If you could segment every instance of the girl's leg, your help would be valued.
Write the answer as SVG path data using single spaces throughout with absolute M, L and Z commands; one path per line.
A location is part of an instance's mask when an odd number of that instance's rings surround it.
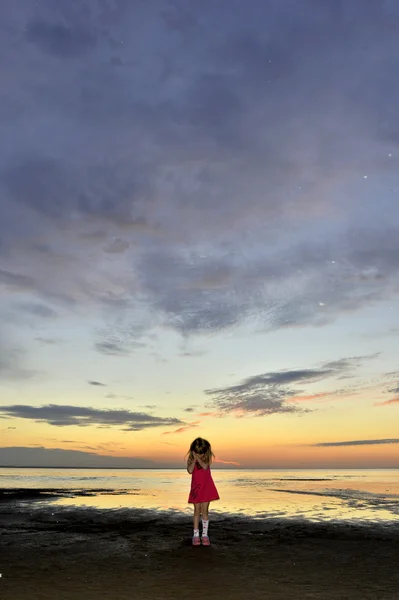
M 202 504 L 201 502 L 202 523 L 202 537 L 208 537 L 209 515 L 208 517 L 209 506 L 210 502 L 203 502 Z
M 200 512 L 202 515 L 202 519 L 204 520 L 208 520 L 208 515 L 210 502 L 204 502 L 202 503 L 201 504 Z
M 199 525 L 201 510 L 201 503 L 196 503 L 198 504 L 194 504 L 193 526 L 194 530 L 194 537 L 198 537 L 199 539 Z

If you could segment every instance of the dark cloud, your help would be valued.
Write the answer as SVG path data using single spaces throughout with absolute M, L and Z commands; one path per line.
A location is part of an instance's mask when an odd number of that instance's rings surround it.
M 95 345 L 95 349 L 99 352 L 103 354 L 115 356 L 126 356 L 130 354 L 129 349 L 127 349 L 125 344 L 116 342 L 110 342 L 105 341 L 101 342 L 97 342 Z
M 36 341 L 44 345 L 50 345 L 50 346 L 54 345 L 58 345 L 60 342 L 59 340 L 48 338 L 40 337 L 36 337 L 35 340 Z
M 62 161 L 37 154 L 32 156 L 24 156 L 3 171 L 2 181 L 8 197 L 13 201 L 24 205 L 44 217 L 69 221 L 77 214 L 97 219 L 99 223 L 103 220 L 113 223 L 123 228 L 130 224 L 132 228 L 145 225 L 144 216 L 135 210 L 135 202 L 147 189 L 147 184 L 142 181 L 144 174 L 144 166 L 139 163 L 136 168 L 130 168 L 128 163 L 122 164 L 111 161 L 106 165 L 93 165 L 76 164 L 67 159 Z M 117 239 L 105 248 L 109 253 L 120 253 L 130 245 L 121 239 Z M 43 247 L 45 251 L 49 248 Z
M 96 386 L 101 386 L 103 387 L 107 385 L 98 381 L 88 381 L 89 385 Z
M 2 255 L 6 258 L 0 278 L 9 293 L 17 290 L 35 293 L 44 304 L 50 299 L 72 312 L 88 308 L 111 327 L 117 319 L 122 330 L 138 320 L 145 323 L 137 339 L 156 324 L 170 326 L 184 335 L 220 332 L 251 321 L 264 330 L 307 325 L 324 326 L 339 316 L 395 297 L 399 280 L 398 137 L 397 109 L 399 98 L 396 70 L 398 12 L 393 3 L 339 2 L 252 0 L 231 7 L 208 0 L 186 6 L 181 3 L 83 0 L 79 3 L 42 1 L 10 3 L 0 9 L 0 73 L 8 92 L 1 107 L 0 234 Z M 120 356 L 132 353 L 131 339 L 123 343 L 106 336 L 94 346 L 99 353 Z
M 57 312 L 51 308 L 43 304 L 32 302 L 28 302 L 24 303 L 20 303 L 15 307 L 23 311 L 39 317 L 45 318 L 45 319 L 57 317 Z
M 347 446 L 370 445 L 398 444 L 399 444 L 399 439 L 392 438 L 394 439 L 386 439 L 364 440 L 345 441 L 337 442 L 325 442 L 314 444 L 314 446 L 321 447 Z
M 312 369 L 292 370 L 265 373 L 248 378 L 239 384 L 223 388 L 206 390 L 205 393 L 213 398 L 211 406 L 222 414 L 234 414 L 238 416 L 263 416 L 278 413 L 301 413 L 306 412 L 294 402 L 295 396 L 302 396 L 308 385 L 331 378 L 338 378 L 343 373 L 353 370 L 363 362 L 376 357 L 372 355 L 370 356 L 344 358 L 339 360 L 326 363 L 320 367 Z
M 33 277 L 19 273 L 15 273 L 4 270 L 0 270 L 0 283 L 1 283 L 12 288 L 17 288 L 23 290 L 28 290 L 32 289 L 35 285 L 35 281 Z
M 120 239 L 115 239 L 105 248 L 104 249 L 105 252 L 111 254 L 117 254 L 122 253 L 127 249 L 129 248 L 129 244 L 127 241 Z
M 74 406 L 50 404 L 38 407 L 27 405 L 8 405 L 0 407 L 0 414 L 7 418 L 21 418 L 31 420 L 37 422 L 42 422 L 59 427 L 72 426 L 117 427 L 127 431 L 138 431 L 149 428 L 156 427 L 185 426 L 184 422 L 176 418 L 162 418 L 143 413 L 126 410 L 106 410 Z
M 27 39 L 32 43 L 36 45 L 44 52 L 60 58 L 74 58 L 87 52 L 95 47 L 96 39 L 91 32 L 78 27 L 74 27 L 68 26 L 63 23 L 51 23 L 43 21 L 32 21 L 28 24 L 27 31 Z

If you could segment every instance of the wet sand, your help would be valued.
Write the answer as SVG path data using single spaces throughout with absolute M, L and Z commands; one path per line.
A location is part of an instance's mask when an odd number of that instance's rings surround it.
M 298 522 L 264 520 L 260 521 L 239 517 L 211 517 L 210 533 L 211 547 L 191 547 L 191 520 L 185 516 L 130 509 L 104 510 L 59 508 L 50 503 L 37 502 L 30 492 L 20 493 L 24 500 L 10 500 L 2 493 L 0 507 L 0 599 L 5 600 L 128 600 L 190 599 L 199 596 L 211 600 L 272 600 L 310 599 L 335 600 L 399 600 L 399 533 L 396 527 L 357 527 L 346 525 L 314 525 Z

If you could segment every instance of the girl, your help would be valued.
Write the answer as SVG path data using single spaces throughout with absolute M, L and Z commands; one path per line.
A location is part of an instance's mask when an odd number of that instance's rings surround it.
M 187 472 L 192 475 L 190 492 L 188 502 L 194 504 L 194 532 L 192 540 L 192 544 L 196 546 L 200 545 L 199 528 L 200 515 L 202 515 L 202 535 L 201 540 L 203 545 L 209 546 L 210 542 L 208 534 L 208 527 L 209 523 L 208 512 L 210 500 L 211 501 L 220 499 L 218 493 L 212 478 L 210 467 L 214 455 L 209 442 L 202 438 L 196 438 L 191 444 L 188 454 L 187 465 Z

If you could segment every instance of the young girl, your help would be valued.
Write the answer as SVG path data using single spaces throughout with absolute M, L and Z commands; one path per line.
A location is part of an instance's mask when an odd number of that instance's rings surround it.
M 220 499 L 218 493 L 212 478 L 210 467 L 214 455 L 209 442 L 202 438 L 196 438 L 191 444 L 188 454 L 187 465 L 187 472 L 192 475 L 190 492 L 188 502 L 194 504 L 194 532 L 192 540 L 192 544 L 196 546 L 200 545 L 199 528 L 200 515 L 202 515 L 202 535 L 201 540 L 203 545 L 209 546 L 210 542 L 208 534 L 208 527 L 209 523 L 208 512 L 210 500 L 211 501 Z

